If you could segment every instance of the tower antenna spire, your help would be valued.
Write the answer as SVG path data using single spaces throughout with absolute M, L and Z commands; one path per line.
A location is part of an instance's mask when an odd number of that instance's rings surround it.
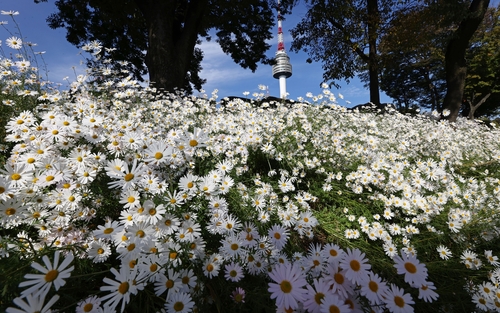
M 272 68 L 273 77 L 279 80 L 280 90 L 280 98 L 285 99 L 287 95 L 286 88 L 286 79 L 292 76 L 292 67 L 290 61 L 290 59 L 286 53 L 284 43 L 282 27 L 282 18 L 280 10 L 280 0 L 276 0 L 278 1 L 278 12 L 277 16 L 278 20 L 278 48 L 275 57 L 275 63 Z

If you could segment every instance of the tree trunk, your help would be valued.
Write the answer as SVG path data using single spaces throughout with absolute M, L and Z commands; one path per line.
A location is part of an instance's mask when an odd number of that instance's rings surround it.
M 181 1 L 136 0 L 136 3 L 145 18 L 148 29 L 148 50 L 146 55 L 145 62 L 149 72 L 151 86 L 163 91 L 173 91 L 178 88 L 185 89 L 188 85 L 187 75 L 199 33 L 202 28 L 202 18 L 207 6 L 207 0 L 193 0 L 186 3 Z M 174 16 L 177 18 L 165 18 L 165 16 Z M 178 12 L 183 5 L 182 12 Z
M 474 114 L 477 109 L 491 96 L 491 93 L 487 93 L 476 105 L 473 105 L 473 100 L 469 101 L 470 109 L 468 117 L 470 120 L 474 120 Z
M 462 104 L 467 67 L 465 57 L 466 51 L 469 45 L 469 41 L 483 19 L 486 11 L 489 5 L 490 0 L 473 0 L 469 8 L 469 13 L 461 22 L 447 46 L 445 57 L 445 68 L 446 74 L 447 92 L 444 99 L 443 107 L 451 111 L 447 119 L 453 122 L 457 119 Z
M 378 4 L 378 0 L 368 0 L 367 5 L 367 22 L 368 30 L 369 56 L 368 64 L 369 80 L 370 101 L 380 107 L 379 77 L 378 68 L 377 46 L 378 30 L 380 22 L 380 18 Z

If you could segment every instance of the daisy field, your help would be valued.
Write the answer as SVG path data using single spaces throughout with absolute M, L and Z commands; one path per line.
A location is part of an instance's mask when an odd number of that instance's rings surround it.
M 221 98 L 216 91 L 198 96 L 176 93 L 166 94 L 141 84 L 123 72 L 111 70 L 104 64 L 127 60 L 103 60 L 104 67 L 87 70 L 63 89 L 41 78 L 37 55 L 20 37 L 12 36 L 3 41 L 0 60 L 1 144 L 0 207 L 0 311 L 13 312 L 401 312 L 500 312 L 500 219 L 500 130 L 497 125 L 461 119 L 452 124 L 438 118 L 440 111 L 408 116 L 391 110 L 350 110 L 338 105 L 326 85 L 320 94 L 291 101 L 268 101 L 260 95 L 253 99 Z M 91 57 L 98 58 L 103 47 L 97 41 L 82 47 Z M 14 19 L 15 12 L 2 12 Z

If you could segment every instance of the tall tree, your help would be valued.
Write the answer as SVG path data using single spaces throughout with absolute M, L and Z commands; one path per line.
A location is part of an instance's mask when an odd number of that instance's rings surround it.
M 452 37 L 448 43 L 445 56 L 445 68 L 446 74 L 447 92 L 444 99 L 444 108 L 449 109 L 450 113 L 448 117 L 449 121 L 455 121 L 459 114 L 461 106 L 462 107 L 466 76 L 467 70 L 466 53 L 470 40 L 482 21 L 489 5 L 490 0 L 472 0 L 464 17 L 460 22 L 459 26 L 454 32 Z M 457 1 L 455 0 L 446 0 L 449 1 Z
M 309 62 L 316 61 L 322 62 L 324 71 L 323 76 L 324 81 L 331 81 L 334 86 L 339 87 L 335 80 L 344 79 L 348 80 L 363 71 L 367 71 L 370 94 L 370 101 L 378 105 L 380 101 L 378 76 L 379 72 L 377 46 L 383 23 L 388 17 L 393 1 L 385 0 L 307 0 L 310 6 L 306 15 L 302 20 L 291 32 L 294 39 L 291 49 L 295 51 L 304 50 L 310 55 Z
M 255 71 L 259 62 L 268 63 L 273 62 L 265 57 L 265 53 L 271 46 L 265 41 L 272 37 L 271 29 L 274 24 L 273 11 L 275 2 L 271 0 L 241 0 L 237 1 L 227 0 L 56 0 L 58 11 L 47 18 L 48 23 L 51 28 L 67 28 L 67 41 L 79 47 L 90 41 L 99 40 L 104 47 L 117 50 L 102 50 L 102 57 L 121 58 L 130 62 L 128 69 L 138 79 L 147 72 L 154 87 L 171 91 L 176 88 L 184 88 L 190 90 L 192 85 L 199 90 L 204 81 L 198 75 L 203 54 L 195 45 L 203 38 L 210 40 L 209 30 L 215 30 L 216 39 L 225 53 L 229 54 L 237 64 Z M 290 1 L 282 1 L 283 10 L 287 9 Z M 37 3 L 48 0 L 33 0 Z
M 483 21 L 476 32 L 471 41 L 471 46 L 467 52 L 468 67 L 464 95 L 465 111 L 468 111 L 468 117 L 473 120 L 475 116 L 500 114 L 500 3 L 497 8 L 490 8 L 486 13 Z
M 449 27 L 443 27 L 442 22 L 428 23 L 429 20 L 438 21 L 443 18 L 439 12 L 428 6 L 417 5 L 402 11 L 397 12 L 389 24 L 387 29 L 381 38 L 379 47 L 380 55 L 380 73 L 381 89 L 389 96 L 393 98 L 395 103 L 399 109 L 404 110 L 415 107 L 426 107 L 432 110 L 442 110 L 442 102 L 445 92 L 444 53 L 446 45 L 446 39 L 450 34 Z M 425 23 L 426 27 L 422 27 Z

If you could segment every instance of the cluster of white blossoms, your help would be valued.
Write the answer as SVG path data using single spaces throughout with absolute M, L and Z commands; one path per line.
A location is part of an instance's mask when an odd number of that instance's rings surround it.
M 500 178 L 483 167 L 500 162 L 500 131 L 460 119 L 456 124 L 397 114 L 372 114 L 350 111 L 326 101 L 318 104 L 298 103 L 291 105 L 263 102 L 258 106 L 250 101 L 235 99 L 216 104 L 216 98 L 158 94 L 129 77 L 121 79 L 112 78 L 112 70 L 105 68 L 100 71 L 101 84 L 97 86 L 82 75 L 67 91 L 38 94 L 26 89 L 23 96 L 36 98 L 41 104 L 34 112 L 24 111 L 7 122 L 8 140 L 13 145 L 0 176 L 0 227 L 17 235 L 0 237 L 0 256 L 18 255 L 26 259 L 42 254 L 45 267 L 34 261 L 31 267 L 42 274 L 27 274 L 19 286 L 26 289 L 13 301 L 17 306 L 42 311 L 54 306 L 60 296 L 45 300 L 49 293 L 63 289 L 78 259 L 118 264 L 103 281 L 99 292 L 79 301 L 75 312 L 123 312 L 133 296 L 148 288 L 164 303 L 156 311 L 191 312 L 214 299 L 205 283 L 220 277 L 237 287 L 229 299 L 242 304 L 245 300 L 245 284 L 237 285 L 248 276 L 261 276 L 269 281 L 268 290 L 279 311 L 322 312 L 362 312 L 368 305 L 374 312 L 413 312 L 414 294 L 422 301 L 433 302 L 439 295 L 414 244 L 423 236 L 442 236 L 441 244 L 431 248 L 423 258 L 454 259 L 450 248 L 465 247 L 460 258 L 466 269 L 492 268 L 486 282 L 468 286 L 478 309 L 500 311 L 500 269 L 496 250 L 476 251 L 476 245 L 499 239 Z M 379 243 L 405 285 L 398 286 L 374 271 L 362 251 L 327 243 L 309 244 L 319 223 L 314 208 L 331 209 L 336 218 L 348 220 L 349 228 L 337 222 L 342 243 L 363 238 L 374 244 Z M 358 201 L 374 204 L 370 212 L 361 212 L 355 208 L 328 207 L 326 197 L 341 197 L 348 194 Z M 0 59 L 4 71 L 22 66 Z M 470 225 L 480 229 L 474 238 L 467 236 Z M 97 41 L 87 46 L 91 52 L 103 49 Z M 8 74 L 0 76 L 0 84 L 11 84 Z M 52 264 L 45 254 L 56 249 Z M 469 178 L 467 172 L 473 172 L 477 178 Z M 22 312 L 11 307 L 6 312 Z M 60 254 L 66 258 L 59 264 Z

